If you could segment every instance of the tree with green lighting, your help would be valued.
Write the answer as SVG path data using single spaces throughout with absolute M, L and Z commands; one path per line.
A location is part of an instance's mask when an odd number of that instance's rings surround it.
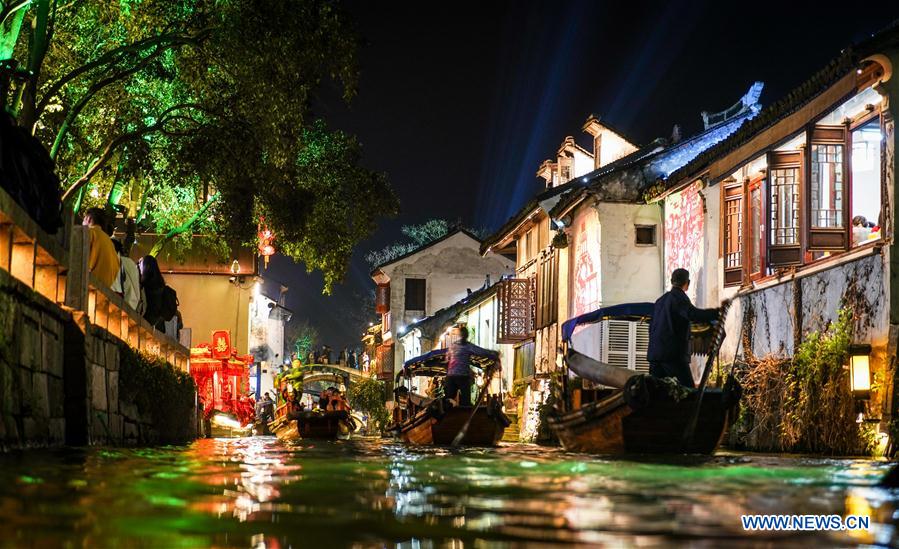
M 0 14 L 0 52 L 20 62 L 4 105 L 22 127 L 29 128 L 47 147 L 57 165 L 65 200 L 77 210 L 85 205 L 108 205 L 137 223 L 140 229 L 163 235 L 153 250 L 169 245 L 186 252 L 193 234 L 214 234 L 222 260 L 232 244 L 253 245 L 260 217 L 274 231 L 280 252 L 324 274 L 326 292 L 343 277 L 354 245 L 373 231 L 380 216 L 396 214 L 397 201 L 384 176 L 361 166 L 361 146 L 353 137 L 310 117 L 311 108 L 323 84 L 333 82 L 346 102 L 356 93 L 358 38 L 337 3 L 325 0 L 141 0 L 61 2 L 54 0 L 6 1 Z

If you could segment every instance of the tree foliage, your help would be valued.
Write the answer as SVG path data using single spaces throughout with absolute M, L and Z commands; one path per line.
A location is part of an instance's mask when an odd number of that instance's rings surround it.
M 287 329 L 287 335 L 288 345 L 292 352 L 296 353 L 301 362 L 305 363 L 309 352 L 315 348 L 320 342 L 320 335 L 318 329 L 305 319 L 288 324 Z
M 0 44 L 15 43 L 15 57 L 28 72 L 16 81 L 5 104 L 21 126 L 31 128 L 55 158 L 66 199 L 75 207 L 109 204 L 140 223 L 142 229 L 157 232 L 186 249 L 193 233 L 220 235 L 222 255 L 232 244 L 252 245 L 261 216 L 275 233 L 282 253 L 324 273 L 326 291 L 344 276 L 353 245 L 374 230 L 378 217 L 397 213 L 397 201 L 384 176 L 361 167 L 361 145 L 352 137 L 312 118 L 310 109 L 323 85 L 335 85 L 345 101 L 356 95 L 358 38 L 348 19 L 334 0 L 181 0 L 124 0 L 116 2 L 33 0 L 20 8 L 25 23 L 16 28 L 15 18 L 0 30 Z M 2 5 L 9 10 L 20 2 L 9 0 Z
M 386 428 L 390 421 L 390 416 L 386 406 L 385 387 L 383 382 L 372 377 L 361 380 L 350 386 L 348 398 L 350 404 L 353 409 L 366 413 L 369 417 L 369 432 L 382 431 Z
M 415 225 L 404 225 L 400 231 L 407 237 L 407 241 L 396 242 L 381 249 L 369 252 L 366 256 L 366 261 L 373 266 L 380 265 L 424 247 L 429 244 L 445 236 L 462 225 L 459 221 L 452 223 L 442 218 L 433 218 L 421 224 Z M 480 230 L 465 228 L 470 232 L 479 236 L 484 232 Z

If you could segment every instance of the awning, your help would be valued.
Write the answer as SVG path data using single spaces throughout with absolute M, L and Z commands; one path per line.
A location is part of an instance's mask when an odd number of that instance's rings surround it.
M 602 308 L 581 315 L 564 322 L 562 326 L 562 337 L 563 341 L 569 342 L 576 327 L 585 324 L 589 324 L 605 320 L 627 320 L 634 321 L 649 320 L 652 316 L 654 305 L 653 303 L 644 302 L 642 303 L 632 303 L 616 305 Z

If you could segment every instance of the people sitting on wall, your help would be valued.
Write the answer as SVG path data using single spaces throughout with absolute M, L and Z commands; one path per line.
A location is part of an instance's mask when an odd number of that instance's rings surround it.
M 161 330 L 164 330 L 164 322 L 161 317 L 162 299 L 162 295 L 165 283 L 156 260 L 152 255 L 146 255 L 140 259 L 138 264 L 140 276 L 140 284 L 144 294 L 144 299 L 143 316 L 150 324 L 155 326 L 159 325 Z
M 128 257 L 123 255 L 123 247 L 121 242 L 116 239 L 112 239 L 120 264 L 119 273 L 111 287 L 112 290 L 122 296 L 125 302 L 134 309 L 137 310 L 141 299 L 140 280 L 140 274 L 136 263 Z
M 106 214 L 101 208 L 91 208 L 86 211 L 81 225 L 88 227 L 90 237 L 88 267 L 90 272 L 104 285 L 111 287 L 119 273 L 119 257 L 110 237 L 106 231 Z
M 875 224 L 868 222 L 864 216 L 858 215 L 852 219 L 852 231 L 853 245 L 858 245 L 867 241 L 872 233 L 872 230 Z

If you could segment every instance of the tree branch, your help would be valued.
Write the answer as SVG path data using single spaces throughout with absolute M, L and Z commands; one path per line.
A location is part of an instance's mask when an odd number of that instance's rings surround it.
M 159 49 L 161 53 L 178 46 L 199 43 L 211 33 L 211 29 L 204 29 L 192 35 L 165 34 L 146 38 L 133 43 L 117 47 L 105 53 L 93 61 L 84 64 L 68 73 L 51 85 L 43 95 L 35 110 L 35 120 L 38 119 L 49 103 L 69 82 L 90 71 L 99 68 L 117 64 L 130 55 L 137 54 L 146 49 L 155 46 Z
M 156 123 L 133 131 L 122 134 L 111 141 L 106 146 L 100 156 L 80 178 L 68 187 L 62 197 L 62 201 L 66 201 L 77 191 L 89 182 L 91 178 L 95 175 L 110 158 L 117 148 L 126 143 L 137 139 L 150 133 L 164 129 L 165 125 L 172 119 L 171 114 L 181 109 L 189 108 L 193 108 L 195 104 L 181 104 L 169 108 L 162 112 Z
M 149 253 L 152 257 L 158 257 L 158 255 L 169 241 L 176 236 L 190 230 L 205 213 L 209 208 L 219 197 L 219 193 L 216 193 L 189 219 L 181 225 L 170 230 L 159 240 L 154 244 Z

